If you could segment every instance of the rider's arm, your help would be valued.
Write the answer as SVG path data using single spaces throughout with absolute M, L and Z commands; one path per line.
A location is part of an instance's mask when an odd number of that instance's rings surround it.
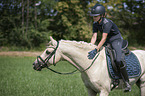
M 98 52 L 99 50 L 105 42 L 107 38 L 108 33 L 103 33 L 102 36 L 102 38 L 98 45 L 96 49 L 97 49 Z
M 105 25 L 104 23 L 103 30 L 102 38 L 98 45 L 97 50 L 98 52 L 101 47 L 105 42 L 107 38 L 108 33 L 110 32 L 112 27 L 112 23 L 111 22 L 107 22 Z
M 93 33 L 93 35 L 91 39 L 91 43 L 94 44 L 95 44 L 95 43 L 97 39 L 97 33 Z

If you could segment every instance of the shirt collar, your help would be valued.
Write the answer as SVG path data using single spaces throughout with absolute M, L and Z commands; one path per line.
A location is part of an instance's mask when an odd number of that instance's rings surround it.
M 94 25 L 95 23 L 100 26 L 103 25 L 104 18 L 102 16 L 102 22 L 101 20 L 100 24 L 97 22 L 93 22 Z

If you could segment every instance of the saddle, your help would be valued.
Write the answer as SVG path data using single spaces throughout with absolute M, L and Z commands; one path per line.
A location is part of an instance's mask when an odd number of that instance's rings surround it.
M 134 53 L 130 51 L 127 47 L 128 45 L 128 43 L 125 39 L 122 44 L 122 57 L 124 60 L 122 61 L 126 63 L 123 64 L 126 64 L 126 68 L 129 78 L 132 78 L 140 76 L 141 72 L 141 68 L 140 63 L 138 59 Z M 118 86 L 120 82 L 119 79 L 121 79 L 121 75 L 119 74 L 117 66 L 116 67 L 115 60 L 116 56 L 115 49 L 114 51 L 111 47 L 111 45 L 107 45 L 105 48 L 106 54 L 107 65 L 109 74 L 112 79 L 112 82 L 113 86 L 111 90 L 112 90 L 117 86 Z
M 111 60 L 112 66 L 115 72 L 119 72 L 118 71 L 116 64 L 115 65 L 116 55 L 114 48 L 113 50 L 110 44 L 109 43 L 106 47 L 106 49 L 108 53 L 107 55 L 109 55 Z M 123 40 L 122 47 L 122 58 L 125 58 L 125 56 L 131 54 L 130 50 L 126 47 L 128 47 L 128 41 L 127 40 Z M 123 59 L 123 61 L 124 61 L 124 60 Z

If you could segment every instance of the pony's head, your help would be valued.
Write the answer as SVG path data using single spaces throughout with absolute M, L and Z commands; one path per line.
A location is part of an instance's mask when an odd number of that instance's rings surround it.
M 45 51 L 39 56 L 36 57 L 38 58 L 34 61 L 33 66 L 33 68 L 38 71 L 41 71 L 42 69 L 43 68 L 51 66 L 49 65 L 54 65 L 61 59 L 61 55 L 59 53 L 61 52 L 58 51 L 59 47 L 59 42 L 58 42 L 51 37 L 50 36 L 51 41 L 50 41 L 47 49 L 45 49 Z
M 87 59 L 87 56 L 89 51 L 94 49 L 95 47 L 96 49 L 96 46 L 90 43 L 88 43 L 81 41 L 80 42 L 67 40 L 62 40 L 58 41 L 58 42 L 51 37 L 50 36 L 51 42 L 50 40 L 49 45 L 47 49 L 45 49 L 45 51 L 39 56 L 37 56 L 37 58 L 33 64 L 33 68 L 38 71 L 39 71 L 43 70 L 41 69 L 47 67 L 47 68 L 51 65 L 56 65 L 57 62 L 61 60 L 61 59 L 66 60 L 73 64 L 74 65 L 77 65 L 75 64 L 74 64 L 74 60 L 75 62 L 75 63 L 77 62 L 76 59 L 82 62 L 82 61 Z

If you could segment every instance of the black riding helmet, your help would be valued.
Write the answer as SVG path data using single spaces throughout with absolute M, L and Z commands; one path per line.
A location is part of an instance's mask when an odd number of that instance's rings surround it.
M 96 5 L 92 7 L 90 16 L 96 16 L 100 15 L 101 16 L 105 16 L 105 7 L 104 6 L 100 4 L 96 4 Z

